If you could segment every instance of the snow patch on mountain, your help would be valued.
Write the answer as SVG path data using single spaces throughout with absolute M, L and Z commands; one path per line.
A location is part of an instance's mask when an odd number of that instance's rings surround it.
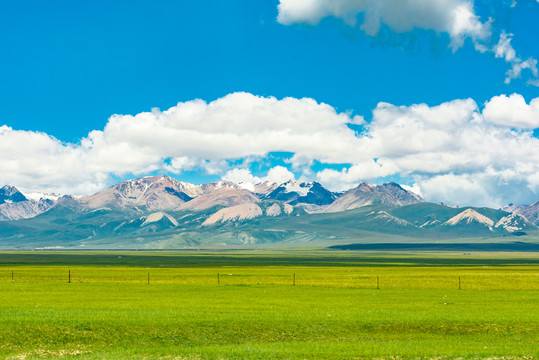
M 403 219 L 394 216 L 385 211 L 373 211 L 366 215 L 370 216 L 372 221 L 382 222 L 388 225 L 392 225 L 403 226 L 407 227 L 410 226 L 414 226 L 414 225 Z
M 145 226 L 149 224 L 158 222 L 165 218 L 166 219 L 171 222 L 174 226 L 179 226 L 179 224 L 176 219 L 164 212 L 156 212 L 151 214 L 145 218 L 143 223 L 142 223 L 141 227 Z
M 486 226 L 491 230 L 494 225 L 494 221 L 491 219 L 483 215 L 472 209 L 467 209 L 448 220 L 443 224 L 445 225 L 454 226 L 461 223 L 469 224 L 476 223 L 482 224 Z
M 312 183 L 309 183 L 294 181 L 291 180 L 283 184 L 284 188 L 285 188 L 285 192 L 289 193 L 294 192 L 300 195 L 301 196 L 307 196 L 307 195 L 312 187 Z
M 94 209 L 89 212 L 91 213 L 95 213 L 102 212 L 100 213 L 111 212 L 112 210 L 113 209 L 106 207 L 102 207 L 100 208 Z
M 501 227 L 505 230 L 512 233 L 513 232 L 520 231 L 524 229 L 526 225 L 527 220 L 522 216 L 518 214 L 513 213 L 502 218 L 498 221 L 494 227 L 497 228 Z
M 300 181 L 290 180 L 281 184 L 268 194 L 263 197 L 266 199 L 270 199 L 282 201 L 293 205 L 304 204 L 327 205 L 333 202 L 336 197 L 333 193 L 326 189 L 320 184 L 316 182 L 302 182 Z
M 431 220 L 427 221 L 421 225 L 420 224 L 420 228 L 424 228 L 433 226 L 437 225 L 441 223 L 439 220 Z
M 36 201 L 44 200 L 48 200 L 57 201 L 60 197 L 64 196 L 63 195 L 52 193 L 41 193 L 43 192 L 26 193 L 26 192 L 22 194 L 28 199 Z

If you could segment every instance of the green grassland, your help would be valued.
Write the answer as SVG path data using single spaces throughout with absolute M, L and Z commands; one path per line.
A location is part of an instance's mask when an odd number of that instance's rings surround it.
M 539 254 L 534 252 L 522 253 L 402 252 L 303 250 L 283 251 L 82 252 L 0 252 L 0 358 L 11 359 L 392 359 L 538 359 L 539 352 Z M 73 275 L 68 284 L 68 271 Z

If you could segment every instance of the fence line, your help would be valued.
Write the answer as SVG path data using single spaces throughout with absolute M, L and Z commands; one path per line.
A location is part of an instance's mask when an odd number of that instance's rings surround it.
M 368 289 L 427 289 L 482 290 L 539 290 L 539 273 L 507 274 L 470 273 L 462 276 L 457 273 L 445 274 L 387 274 L 381 275 L 359 274 L 351 274 L 344 272 L 329 274 L 318 273 L 274 272 L 266 272 L 262 273 L 239 271 L 232 273 L 217 272 L 217 281 L 210 279 L 216 275 L 208 270 L 201 272 L 150 271 L 142 273 L 136 270 L 131 273 L 127 270 L 117 271 L 77 269 L 77 277 L 68 269 L 68 283 L 72 283 L 72 278 L 80 283 L 121 284 L 128 284 L 145 283 L 155 285 L 209 285 L 213 284 L 222 285 L 289 285 Z M 0 282 L 10 281 L 14 283 L 22 282 L 29 283 L 44 283 L 65 282 L 66 277 L 58 272 L 46 271 L 33 271 L 29 269 L 21 269 L 16 272 L 12 270 L 0 275 Z

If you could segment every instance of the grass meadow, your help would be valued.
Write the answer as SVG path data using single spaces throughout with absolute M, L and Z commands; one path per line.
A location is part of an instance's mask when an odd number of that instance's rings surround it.
M 539 354 L 539 253 L 424 253 L 325 251 L 296 251 L 163 252 L 56 252 L 0 253 L 0 359 L 373 359 L 537 359 Z

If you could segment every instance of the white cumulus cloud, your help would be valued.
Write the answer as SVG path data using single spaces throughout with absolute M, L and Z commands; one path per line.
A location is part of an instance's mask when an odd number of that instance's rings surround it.
M 373 36 L 377 35 L 382 25 L 386 25 L 393 31 L 398 33 L 409 32 L 415 28 L 433 30 L 439 33 L 447 33 L 451 38 L 451 45 L 453 49 L 460 48 L 466 38 L 472 39 L 478 47 L 483 48 L 481 42 L 490 36 L 490 22 L 481 22 L 479 17 L 475 14 L 472 1 L 464 0 L 439 0 L 435 1 L 419 0 L 386 1 L 374 0 L 280 0 L 278 7 L 278 21 L 283 24 L 303 23 L 317 24 L 322 18 L 331 16 L 343 19 L 348 25 L 355 26 L 359 14 L 364 14 L 364 20 L 360 27 L 369 35 Z
M 112 176 L 141 175 L 154 171 L 167 171 L 177 175 L 186 170 L 202 170 L 209 174 L 222 174 L 230 169 L 229 159 L 257 159 L 271 152 L 283 151 L 293 153 L 299 158 L 317 159 L 326 162 L 341 161 L 343 154 L 358 146 L 358 140 L 348 124 L 362 124 L 363 118 L 345 113 L 338 113 L 332 106 L 309 99 L 262 97 L 247 93 L 233 93 L 209 103 L 199 100 L 183 102 L 165 111 L 154 110 L 134 115 L 115 115 L 111 117 L 103 130 L 92 131 L 78 144 L 64 143 L 46 134 L 28 131 L 18 131 L 6 126 L 0 127 L 0 183 L 13 184 L 32 191 L 44 190 L 57 192 L 88 193 L 101 188 L 110 183 Z M 276 177 L 288 175 L 275 170 L 272 174 Z
M 325 169 L 317 173 L 316 176 L 318 181 L 335 191 L 345 191 L 356 185 L 360 181 L 368 181 L 398 173 L 399 169 L 391 159 L 387 159 L 376 161 L 373 158 L 353 165 L 340 171 L 332 169 Z
M 365 157 L 342 171 L 326 169 L 316 174 L 321 183 L 340 191 L 338 184 L 356 184 L 360 182 L 393 175 L 412 181 L 427 200 L 491 206 L 500 206 L 509 202 L 530 202 L 538 199 L 535 174 L 539 172 L 539 139 L 533 137 L 532 132 L 515 129 L 515 112 L 509 108 L 504 114 L 500 112 L 495 121 L 490 112 L 491 106 L 487 105 L 486 113 L 482 113 L 474 100 L 467 99 L 452 101 L 433 107 L 422 104 L 407 106 L 397 106 L 381 102 L 373 112 L 373 119 L 360 139 L 361 144 L 355 154 Z M 491 102 L 495 105 L 498 100 L 494 98 Z M 477 188 L 484 189 L 480 191 L 471 190 Z
M 295 180 L 295 174 L 290 171 L 286 168 L 282 166 L 275 166 L 269 170 L 266 176 L 263 180 L 266 181 L 277 183 L 281 183 L 285 182 L 289 180 Z
M 509 96 L 505 95 L 496 96 L 486 103 L 483 112 L 485 120 L 495 124 L 510 127 L 525 129 L 532 129 L 539 128 L 539 98 L 535 98 L 528 105 L 522 95 L 518 94 L 513 94 Z
M 280 184 L 290 180 L 295 180 L 295 174 L 293 173 L 285 167 L 281 166 L 276 166 L 268 169 L 266 176 L 260 177 L 253 175 L 249 169 L 243 168 L 235 168 L 228 171 L 226 173 L 222 178 L 225 180 L 231 181 L 253 192 L 256 184 L 264 182 L 276 183 Z

